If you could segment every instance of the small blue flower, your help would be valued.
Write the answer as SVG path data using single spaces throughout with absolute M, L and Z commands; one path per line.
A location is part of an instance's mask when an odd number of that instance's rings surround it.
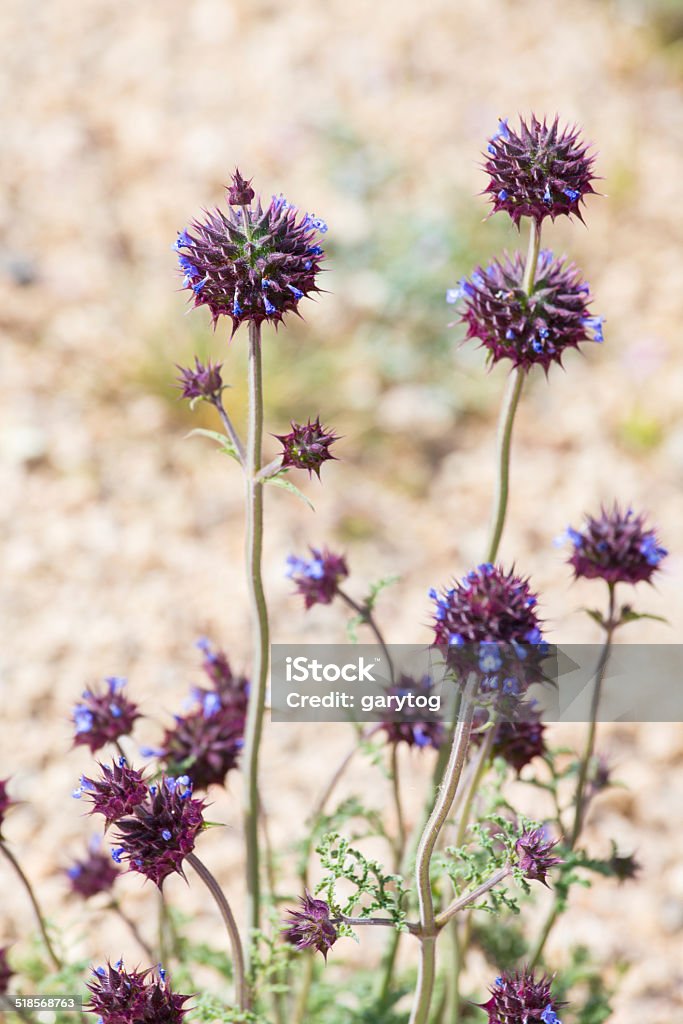
M 264 296 L 264 307 L 267 315 L 274 315 L 277 311 L 276 307 L 270 302 L 268 298 Z
M 321 246 L 316 245 L 308 248 L 308 253 L 317 256 L 321 256 L 325 253 Z
M 203 714 L 204 718 L 209 718 L 218 712 L 221 708 L 221 700 L 219 695 L 213 691 L 206 693 L 202 702 Z
M 580 197 L 580 193 L 578 190 L 567 188 L 563 190 L 564 195 L 572 202 L 574 202 Z
M 178 234 L 176 241 L 173 246 L 174 249 L 179 252 L 182 247 L 188 247 L 192 245 L 190 237 L 185 229 L 181 230 Z
M 88 732 L 92 729 L 94 720 L 92 712 L 82 705 L 78 705 L 74 710 L 73 717 L 77 734 Z
M 119 865 L 122 861 L 122 857 L 126 850 L 122 847 L 115 847 L 111 852 L 112 859 Z
M 548 1004 L 541 1014 L 541 1021 L 545 1024 L 563 1024 L 553 1009 L 551 1004 Z
M 542 198 L 544 204 L 548 206 L 552 205 L 552 196 L 549 183 L 546 183 L 544 193 Z
M 644 555 L 649 565 L 657 566 L 668 553 L 667 549 L 657 545 L 654 535 L 650 534 L 644 537 L 639 547 L 640 552 Z
M 233 301 L 233 314 L 237 317 L 242 316 L 243 310 L 236 297 Z
M 482 672 L 490 673 L 498 671 L 502 665 L 502 659 L 497 644 L 493 643 L 481 643 L 479 649 L 479 667 Z
M 456 288 L 451 288 L 447 289 L 446 294 L 446 303 L 451 305 L 455 305 L 460 300 L 462 293 L 461 288 L 460 287 Z
M 290 284 L 288 284 L 287 287 L 292 293 L 294 295 L 295 299 L 299 300 L 303 298 L 305 294 L 301 290 Z
M 507 190 L 503 189 L 502 189 L 498 192 L 498 196 L 497 196 L 500 201 L 504 201 L 508 198 L 508 194 Z
M 162 834 L 162 838 L 166 841 L 170 841 L 172 837 L 172 833 L 168 829 L 164 829 L 161 834 Z

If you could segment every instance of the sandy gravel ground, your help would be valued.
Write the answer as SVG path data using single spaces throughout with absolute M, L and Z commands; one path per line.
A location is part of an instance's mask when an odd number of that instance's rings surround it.
M 567 360 L 567 372 L 531 383 L 520 413 L 515 443 L 514 492 L 501 556 L 533 575 L 556 640 L 592 639 L 592 625 L 574 609 L 597 601 L 593 587 L 573 586 L 552 537 L 613 495 L 651 511 L 672 554 L 656 588 L 639 595 L 642 605 L 672 622 L 632 626 L 631 641 L 678 643 L 683 609 L 683 349 L 681 345 L 683 82 L 675 46 L 664 50 L 636 4 L 487 0 L 475 3 L 342 0 L 164 3 L 7 0 L 2 11 L 0 255 L 0 429 L 2 545 L 0 681 L 0 771 L 25 803 L 12 817 L 11 833 L 52 917 L 65 913 L 67 942 L 98 957 L 128 946 L 125 934 L 85 928 L 56 870 L 80 849 L 87 828 L 69 794 L 88 759 L 70 748 L 69 708 L 84 685 L 110 674 L 127 675 L 146 712 L 166 722 L 198 675 L 194 639 L 205 632 L 229 649 L 236 666 L 248 666 L 247 615 L 241 571 L 241 488 L 236 469 L 198 439 L 183 440 L 192 422 L 171 395 L 172 364 L 189 358 L 196 345 L 226 357 L 241 415 L 243 338 L 228 348 L 223 328 L 212 338 L 203 312 L 185 318 L 169 245 L 188 218 L 221 198 L 221 185 L 236 162 L 269 192 L 281 190 L 327 218 L 338 256 L 325 283 L 329 290 L 292 335 L 267 339 L 272 431 L 286 427 L 285 409 L 334 415 L 343 460 L 307 489 L 316 502 L 315 516 L 282 491 L 270 494 L 265 566 L 275 640 L 338 638 L 345 628 L 342 609 L 319 609 L 304 618 L 281 573 L 286 554 L 311 542 L 336 543 L 349 553 L 354 594 L 383 574 L 401 573 L 401 584 L 387 593 L 380 612 L 389 639 L 428 638 L 426 589 L 480 560 L 492 482 L 492 430 L 505 372 L 481 375 L 481 357 L 455 347 L 431 376 L 420 369 L 421 341 L 392 323 L 386 345 L 401 344 L 420 371 L 392 381 L 379 373 L 361 326 L 381 318 L 390 301 L 383 275 L 343 256 L 413 211 L 454 218 L 454 233 L 471 234 L 483 210 L 477 154 L 499 116 L 534 109 L 577 119 L 598 145 L 606 198 L 590 204 L 588 226 L 556 224 L 548 242 L 580 261 L 607 321 L 605 346 Z M 579 897 L 551 946 L 560 961 L 567 943 L 584 939 L 607 966 L 624 957 L 634 962 L 615 1002 L 614 1024 L 669 1024 L 683 1015 L 683 729 L 677 723 L 605 729 L 603 745 L 629 786 L 596 804 L 590 841 L 602 852 L 615 835 L 645 866 L 637 885 L 602 883 Z M 293 838 L 319 782 L 349 741 L 342 727 L 321 733 L 305 727 L 268 729 L 264 779 L 275 839 Z M 203 839 L 205 855 L 239 898 L 239 779 L 216 799 L 216 816 L 230 827 Z M 5 884 L 0 902 L 0 937 L 24 934 L 27 914 L 22 893 Z M 475 227 L 479 254 L 516 241 L 493 221 Z M 122 886 L 128 906 L 152 900 L 131 877 Z M 446 307 L 439 303 L 425 313 L 448 340 Z M 377 166 L 388 168 L 371 199 L 361 185 Z M 306 360 L 325 359 L 322 378 L 307 377 Z M 416 802 L 423 765 L 408 757 Z M 138 735 L 153 742 L 160 726 L 149 720 Z

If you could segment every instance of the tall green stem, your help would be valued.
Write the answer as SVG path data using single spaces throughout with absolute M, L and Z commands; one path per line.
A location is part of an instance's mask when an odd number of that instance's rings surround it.
M 468 677 L 462 700 L 459 718 L 442 784 L 438 792 L 435 804 L 419 843 L 416 860 L 416 879 L 420 921 L 420 958 L 417 988 L 409 1024 L 427 1024 L 433 991 L 435 972 L 435 949 L 438 930 L 436 926 L 430 875 L 431 859 L 441 831 L 447 819 L 455 797 L 465 760 L 474 712 L 474 704 L 472 700 L 476 686 L 476 675 Z
M 244 826 L 246 847 L 247 897 L 247 916 L 249 930 L 258 930 L 260 923 L 260 859 L 258 817 L 258 781 L 259 755 L 263 724 L 268 669 L 269 637 L 267 610 L 262 580 L 263 508 L 263 484 L 256 480 L 262 457 L 263 415 L 263 393 L 260 325 L 249 324 L 249 358 L 248 381 L 249 410 L 247 442 L 245 457 L 246 503 L 247 526 L 246 533 L 246 562 L 249 602 L 252 620 L 252 674 L 244 742 Z
M 609 592 L 609 600 L 608 615 L 605 624 L 605 638 L 598 664 L 592 696 L 590 718 L 584 751 L 580 764 L 575 797 L 575 814 L 572 830 L 568 838 L 568 845 L 570 850 L 575 847 L 582 831 L 584 819 L 586 787 L 591 763 L 593 758 L 598 715 L 603 683 L 612 647 L 614 631 L 619 624 L 615 619 L 615 584 L 608 584 Z M 530 960 L 530 966 L 534 967 L 541 958 L 545 945 L 560 912 L 560 902 L 555 898 L 540 933 Z
M 16 873 L 26 891 L 33 908 L 44 943 L 50 959 L 57 970 L 61 970 L 63 964 L 54 949 L 50 939 L 42 912 L 32 887 L 20 864 L 4 841 L 0 840 L 0 849 Z
M 487 561 L 493 562 L 497 555 L 506 519 L 509 491 L 510 452 L 514 420 L 521 395 L 524 381 L 524 372 L 518 367 L 511 371 L 499 419 L 497 447 L 498 470 L 490 537 L 487 550 Z M 534 284 L 540 246 L 540 226 L 532 219 L 522 288 L 528 296 L 531 292 Z
M 229 904 L 221 887 L 213 875 L 203 862 L 193 853 L 189 853 L 186 858 L 210 891 L 217 905 L 226 926 L 230 942 L 237 1001 L 240 1010 L 244 1011 L 250 1008 L 249 994 L 246 979 L 244 958 L 242 946 L 235 919 Z

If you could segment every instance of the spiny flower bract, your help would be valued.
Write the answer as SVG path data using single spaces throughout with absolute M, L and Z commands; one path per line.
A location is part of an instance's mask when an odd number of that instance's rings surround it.
M 381 723 L 381 728 L 390 744 L 406 743 L 410 747 L 438 749 L 445 740 L 445 732 L 443 724 L 440 720 L 424 721 L 424 709 L 404 707 L 400 719 L 390 719 Z M 402 672 L 395 684 L 387 689 L 387 695 L 414 698 L 420 697 L 427 701 L 433 688 L 433 680 L 427 675 L 418 680 Z
M 72 794 L 75 799 L 85 797 L 92 802 L 90 814 L 102 814 L 105 819 L 105 829 L 114 821 L 132 812 L 147 797 L 147 786 L 140 771 L 130 767 L 125 758 L 121 757 L 110 766 L 99 763 L 102 775 L 97 779 L 81 776 L 79 787 Z
M 493 213 L 502 210 L 508 213 L 517 226 L 524 216 L 532 218 L 539 224 L 548 216 L 554 220 L 558 215 L 574 215 L 582 220 L 581 205 L 588 194 L 595 194 L 593 168 L 594 160 L 576 127 L 560 127 L 557 116 L 550 124 L 532 115 L 528 123 L 521 118 L 518 132 L 510 128 L 507 119 L 500 119 L 497 130 L 488 143 L 484 167 L 490 179 L 484 193 L 488 195 L 493 205 Z
M 544 736 L 546 727 L 541 720 L 541 711 L 527 705 L 518 708 L 518 713 L 510 718 L 504 718 L 496 722 L 491 750 L 493 757 L 500 757 L 516 771 L 519 776 L 524 767 L 537 757 L 542 757 L 547 751 Z M 472 738 L 475 743 L 479 744 L 487 733 L 474 731 Z
M 326 224 L 314 215 L 302 214 L 281 196 L 274 197 L 265 209 L 247 182 L 236 172 L 228 189 L 228 210 L 205 211 L 204 219 L 194 221 L 189 229 L 180 232 L 174 247 L 177 251 L 184 287 L 190 290 L 194 306 L 207 305 L 215 324 L 221 316 L 230 317 L 234 331 L 244 322 L 259 324 L 265 321 L 278 325 L 288 313 L 297 313 L 299 301 L 320 291 L 315 281 L 324 255 L 318 238 L 328 230 Z
M 108 964 L 106 968 L 100 967 L 92 969 L 93 980 L 87 986 L 91 994 L 91 999 L 85 1008 L 98 1015 L 102 1024 L 181 1024 L 187 1011 L 183 1007 L 190 997 L 174 993 L 164 971 L 160 966 L 142 971 L 128 971 L 123 968 L 123 963 L 120 959 L 115 965 Z
M 300 909 L 288 911 L 287 927 L 282 931 L 283 939 L 300 950 L 307 949 L 314 949 L 321 952 L 326 960 L 328 951 L 334 944 L 338 937 L 337 929 L 331 919 L 330 907 L 326 901 L 313 898 L 306 889 L 305 896 L 299 897 Z
M 213 363 L 208 359 L 205 366 L 195 355 L 195 368 L 176 366 L 180 373 L 177 381 L 182 393 L 180 397 L 193 401 L 199 399 L 205 399 L 215 404 L 220 398 L 223 387 L 221 373 L 222 363 Z
M 314 423 L 309 419 L 307 424 L 298 424 L 292 421 L 291 425 L 292 429 L 290 433 L 285 435 L 275 435 L 283 446 L 282 461 L 282 468 L 296 468 L 308 470 L 310 476 L 314 471 L 319 478 L 322 464 L 326 461 L 336 459 L 330 452 L 330 447 L 338 438 L 335 434 L 321 426 L 320 420 L 318 416 Z
M 129 871 L 141 873 L 161 888 L 164 880 L 171 872 L 184 876 L 183 861 L 193 850 L 197 836 L 205 827 L 203 817 L 204 802 L 193 798 L 190 779 L 185 775 L 176 779 L 162 776 L 160 780 L 149 787 L 146 799 L 135 807 L 130 816 L 119 819 L 113 840 L 116 844 L 111 855 L 118 864 L 126 860 Z
M 307 610 L 316 604 L 331 604 L 338 591 L 339 584 L 349 573 L 345 557 L 334 554 L 327 549 L 321 550 L 311 547 L 312 559 L 304 559 L 291 555 L 287 559 L 286 575 L 296 584 L 297 590 L 304 598 L 305 606 Z
M 616 503 L 610 511 L 603 507 L 598 517 L 586 515 L 583 528 L 579 531 L 569 527 L 564 538 L 571 542 L 573 550 L 568 561 L 574 570 L 575 577 L 600 578 L 611 584 L 623 582 L 633 584 L 643 581 L 650 581 L 668 552 L 659 542 L 655 529 L 646 527 L 644 515 L 636 515 L 630 507 L 624 513 Z
M 543 828 L 538 828 L 524 831 L 515 844 L 519 868 L 527 880 L 537 880 L 547 886 L 546 878 L 548 870 L 556 864 L 562 863 L 562 858 L 553 855 L 553 851 L 557 844 L 558 840 L 549 840 Z
M 84 858 L 75 860 L 65 871 L 69 880 L 71 891 L 85 900 L 101 893 L 110 891 L 120 873 L 109 855 L 102 851 L 100 841 L 97 837 L 90 843 L 87 854 Z
M 492 364 L 508 358 L 513 365 L 527 372 L 533 365 L 541 365 L 546 372 L 553 363 L 561 364 L 567 349 L 577 349 L 582 342 L 603 342 L 602 318 L 589 314 L 590 290 L 575 265 L 555 258 L 550 250 L 543 250 L 539 256 L 531 292 L 528 296 L 523 286 L 525 259 L 520 253 L 494 260 L 489 265 L 474 272 L 469 279 L 463 279 L 458 288 L 448 290 L 447 299 L 451 304 L 461 303 L 461 319 L 468 327 L 466 338 L 477 338 L 488 352 L 488 358 Z
M 135 704 L 127 699 L 125 692 L 126 680 L 119 677 L 109 677 L 105 680 L 106 688 L 103 692 L 90 687 L 82 693 L 82 699 L 75 707 L 72 714 L 72 720 L 75 727 L 74 745 L 87 745 L 93 754 L 108 743 L 113 743 L 123 736 L 129 735 L 136 720 L 141 717 Z
M 562 1024 L 557 1012 L 562 1004 L 553 998 L 550 978 L 544 975 L 537 979 L 531 969 L 526 968 L 518 972 L 503 972 L 490 988 L 491 996 L 487 1003 L 479 1004 L 488 1014 L 488 1024 Z

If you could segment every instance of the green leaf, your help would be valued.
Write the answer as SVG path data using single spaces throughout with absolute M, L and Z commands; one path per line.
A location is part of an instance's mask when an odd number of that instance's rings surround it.
M 636 613 L 630 606 L 626 605 L 622 607 L 620 615 L 621 617 L 621 623 L 626 623 L 643 619 L 647 619 L 661 622 L 670 625 L 669 620 L 665 617 L 649 613 Z
M 203 436 L 215 441 L 219 446 L 221 451 L 230 456 L 239 462 L 240 460 L 238 453 L 231 439 L 223 433 L 203 428 L 195 428 L 186 435 L 187 438 L 197 435 Z
M 303 492 L 290 481 L 280 472 L 262 479 L 264 483 L 271 483 L 286 490 L 295 495 L 301 500 L 313 511 L 315 511 L 314 505 Z
M 383 590 L 392 585 L 400 581 L 400 575 L 393 574 L 382 578 L 374 583 L 370 587 L 369 594 L 365 602 L 365 606 L 369 611 L 373 610 L 378 597 Z
M 582 608 L 581 610 L 587 614 L 596 622 L 602 627 L 604 628 L 606 624 L 603 614 L 600 610 L 594 609 Z

